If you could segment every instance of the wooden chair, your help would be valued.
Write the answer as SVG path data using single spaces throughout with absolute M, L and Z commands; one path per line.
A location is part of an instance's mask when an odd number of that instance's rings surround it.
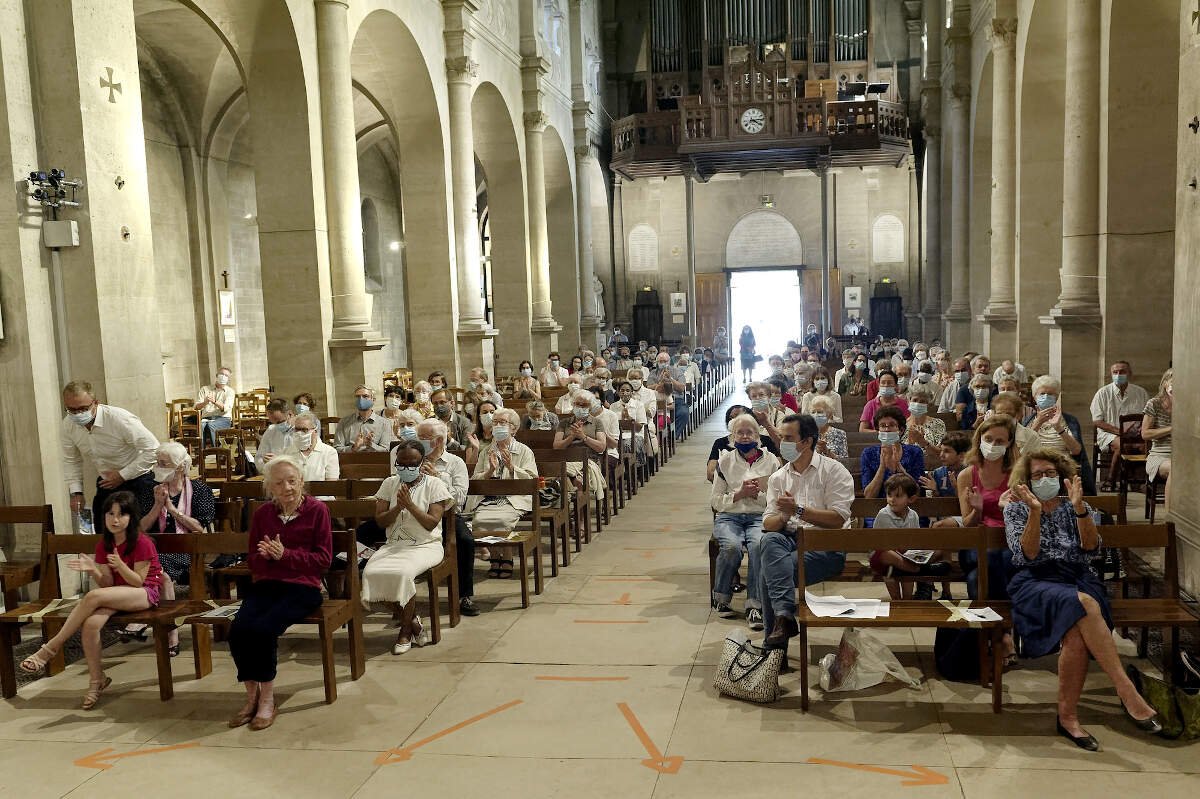
M 323 441 L 331 446 L 335 444 L 336 435 L 336 430 L 341 418 L 333 416 L 321 417 L 321 428 Z
M 327 581 L 329 586 L 344 584 L 342 595 L 328 597 L 317 610 L 299 623 L 317 625 L 321 651 L 326 704 L 336 702 L 337 692 L 334 646 L 334 636 L 341 627 L 347 627 L 351 678 L 357 681 L 365 672 L 365 645 L 362 623 L 361 591 L 357 563 L 357 543 L 353 531 L 333 530 L 333 559 Z M 204 555 L 232 552 L 248 552 L 249 534 L 215 534 L 199 537 L 199 554 Z M 227 629 L 231 620 L 201 615 L 209 609 L 203 602 L 189 608 L 192 612 L 181 622 L 191 625 L 194 630 L 205 625 Z M 205 673 L 211 672 L 211 651 L 203 652 Z M 344 555 L 346 568 L 333 568 L 338 564 L 338 555 Z M 230 604 L 230 600 L 218 600 L 218 604 Z M 332 502 L 330 507 L 331 516 L 335 515 Z
M 417 578 L 418 582 L 425 580 L 427 584 L 432 643 L 436 645 L 441 641 L 440 603 L 439 586 L 444 582 L 447 588 L 450 626 L 455 628 L 460 620 L 456 533 L 456 511 L 451 507 L 444 512 L 441 522 L 444 556 L 442 561 Z
M 558 543 L 561 537 L 563 567 L 570 566 L 569 540 L 571 524 L 570 504 L 567 493 L 571 482 L 567 474 L 565 461 L 552 462 L 538 455 L 537 460 L 538 473 L 542 477 L 557 480 L 560 486 L 561 503 L 558 507 L 542 506 L 542 520 L 547 522 L 551 551 L 551 576 L 558 576 Z
M 228 449 L 214 448 L 206 448 L 201 450 L 200 457 L 196 463 L 200 479 L 207 481 L 216 480 L 232 481 L 234 473 L 233 464 L 233 457 Z M 210 458 L 214 461 L 213 465 L 209 465 Z
M 181 430 L 182 420 L 181 414 L 185 411 L 191 408 L 194 404 L 194 399 L 187 397 L 173 399 L 167 403 L 168 411 L 168 433 L 177 436 L 182 434 Z
M 570 495 L 575 495 L 575 508 L 572 520 L 572 526 L 575 552 L 580 552 L 584 543 L 590 543 L 591 531 L 589 506 L 590 498 L 590 481 L 586 464 L 588 457 L 585 446 L 574 445 L 565 449 L 554 449 L 536 450 L 536 458 L 539 464 L 570 463 L 580 464 L 582 475 L 581 479 L 582 485 L 577 487 L 573 480 L 568 480 L 563 486 L 564 505 Z M 564 550 L 563 565 L 569 565 L 569 555 Z
M 23 586 L 32 584 L 40 580 L 41 564 L 39 560 L 20 560 L 0 563 L 0 593 L 3 597 L 5 609 L 11 609 L 20 605 L 20 590 Z M 47 504 L 38 506 L 0 506 L 0 524 L 11 525 L 29 524 L 39 526 L 41 535 L 54 532 L 53 507 Z
M 347 480 L 349 499 L 371 498 L 375 496 L 383 482 L 383 478 L 359 478 Z
M 349 463 L 341 466 L 341 475 L 344 479 L 357 481 L 362 479 L 385 478 L 389 476 L 391 468 L 387 463 Z
M 178 416 L 179 421 L 178 430 L 178 438 L 201 438 L 201 433 L 200 412 L 190 406 L 195 404 L 189 400 L 188 406 L 181 409 Z
M 527 495 L 531 497 L 532 509 L 529 517 L 518 522 L 514 537 L 501 544 L 488 544 L 489 549 L 497 547 L 514 547 L 518 550 L 519 578 L 521 585 L 522 607 L 527 609 L 530 603 L 528 582 L 530 565 L 533 569 L 534 593 L 540 595 L 543 589 L 544 573 L 541 544 L 542 512 L 539 489 L 539 481 L 535 479 L 512 480 L 472 479 L 469 484 L 468 495 L 491 496 L 504 496 Z
M 1118 482 L 1117 489 L 1123 503 L 1127 502 L 1130 487 L 1143 486 L 1147 479 L 1145 464 L 1147 459 L 1148 443 L 1141 438 L 1142 414 L 1130 414 L 1119 416 L 1120 442 L 1120 452 L 1115 456 L 1119 459 L 1117 464 Z
M 620 449 L 622 465 L 626 473 L 625 480 L 626 498 L 631 500 L 633 496 L 637 495 L 639 487 L 644 484 L 647 477 L 645 463 L 648 459 L 647 449 L 644 438 L 644 424 L 631 420 L 619 420 L 619 428 L 622 439 Z M 643 465 L 638 465 L 634 441 L 639 437 L 643 437 Z M 626 444 L 625 433 L 630 433 L 628 448 Z

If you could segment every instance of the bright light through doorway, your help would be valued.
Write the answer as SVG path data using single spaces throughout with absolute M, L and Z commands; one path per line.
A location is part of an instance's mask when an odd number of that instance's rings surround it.
M 802 299 L 799 272 L 792 270 L 739 270 L 730 272 L 731 344 L 736 353 L 741 332 L 745 325 L 749 325 L 754 333 L 757 354 L 763 357 L 756 365 L 754 377 L 767 377 L 771 372 L 767 359 L 774 354 L 782 354 L 788 340 L 800 340 L 803 332 Z

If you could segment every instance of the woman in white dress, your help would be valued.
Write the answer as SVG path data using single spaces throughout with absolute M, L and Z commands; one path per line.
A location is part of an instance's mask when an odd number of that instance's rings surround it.
M 406 652 L 414 645 L 423 646 L 429 640 L 420 618 L 415 613 L 416 578 L 442 561 L 444 555 L 440 525 L 443 513 L 453 502 L 452 495 L 442 480 L 424 475 L 420 469 L 426 455 L 419 441 L 403 441 L 394 450 L 395 474 L 385 479 L 376 495 L 376 522 L 386 530 L 386 543 L 370 556 L 362 576 L 361 594 L 363 605 L 369 609 L 374 605 L 388 604 L 399 614 L 399 633 L 392 651 L 395 656 Z

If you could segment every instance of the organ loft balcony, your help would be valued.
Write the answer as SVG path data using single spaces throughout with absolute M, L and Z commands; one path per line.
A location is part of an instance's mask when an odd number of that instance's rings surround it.
M 655 101 L 660 110 L 626 116 L 612 124 L 612 168 L 626 178 L 679 175 L 692 170 L 703 181 L 716 172 L 744 172 L 758 170 L 810 169 L 822 166 L 902 165 L 912 154 L 907 113 L 904 104 L 880 98 L 891 87 L 831 80 L 805 80 L 793 73 L 791 61 L 761 61 L 747 53 L 744 61 L 729 63 L 722 75 L 709 80 L 703 93 Z

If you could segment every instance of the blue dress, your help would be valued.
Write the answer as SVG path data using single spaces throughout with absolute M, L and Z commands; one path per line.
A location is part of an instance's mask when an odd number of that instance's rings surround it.
M 1086 614 L 1078 595 L 1085 592 L 1098 603 L 1108 628 L 1113 627 L 1109 602 L 1104 587 L 1089 565 L 1090 557 L 1098 550 L 1086 551 L 1082 549 L 1075 511 L 1067 501 L 1061 499 L 1054 511 L 1041 514 L 1039 554 L 1030 562 L 1019 544 L 1031 511 L 1022 501 L 1012 501 L 1004 509 L 1006 536 L 1016 572 L 1008 585 L 1015 631 L 1021 636 L 1025 657 L 1037 658 L 1055 651 L 1063 638 Z
M 919 446 L 903 443 L 900 463 L 904 470 L 916 481 L 925 473 L 924 451 Z M 863 450 L 860 458 L 861 468 L 861 481 L 864 488 L 874 479 L 876 473 L 880 467 L 880 445 L 872 445 Z M 884 483 L 893 473 L 889 470 L 885 470 L 884 477 Z

